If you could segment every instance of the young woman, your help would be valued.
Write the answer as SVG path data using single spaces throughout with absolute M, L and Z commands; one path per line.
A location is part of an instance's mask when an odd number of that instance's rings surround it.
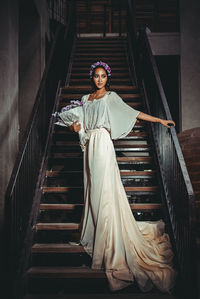
M 80 243 L 92 259 L 92 269 L 104 269 L 107 276 L 110 288 L 113 291 L 121 289 L 131 284 L 136 280 L 141 291 L 145 292 L 151 290 L 154 286 L 163 292 L 170 292 L 174 286 L 177 273 L 173 268 L 173 254 L 169 237 L 165 232 L 165 224 L 163 220 L 155 221 L 136 221 L 133 215 L 121 180 L 120 173 L 112 140 L 124 137 L 132 130 L 137 119 L 153 122 L 157 122 L 169 128 L 169 124 L 175 125 L 174 121 L 161 119 L 144 113 L 134 109 L 127 105 L 116 92 L 108 90 L 110 85 L 111 69 L 106 63 L 99 61 L 92 65 L 90 71 L 91 82 L 94 88 L 93 93 L 82 96 L 84 116 L 84 128 L 89 137 L 84 153 L 84 198 L 85 206 L 82 219 L 82 227 Z M 80 125 L 75 122 L 71 125 L 70 130 L 77 132 L 81 129 Z

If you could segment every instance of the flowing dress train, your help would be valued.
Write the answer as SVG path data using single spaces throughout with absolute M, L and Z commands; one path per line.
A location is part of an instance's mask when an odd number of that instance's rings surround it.
M 84 110 L 85 116 L 84 126 L 89 139 L 86 145 L 84 153 L 84 196 L 85 206 L 83 215 L 81 237 L 80 242 L 86 251 L 92 258 L 92 269 L 104 269 L 108 279 L 110 290 L 114 291 L 124 288 L 131 284 L 136 280 L 141 291 L 145 292 L 150 290 L 155 286 L 161 291 L 170 293 L 170 291 L 174 286 L 177 273 L 173 268 L 173 253 L 169 237 L 165 230 L 165 224 L 163 220 L 155 221 L 136 221 L 132 213 L 121 179 L 112 138 L 116 139 L 128 134 L 135 122 L 139 111 L 133 109 L 123 102 L 119 96 L 114 92 L 110 92 L 103 98 L 92 103 L 88 100 L 89 94 L 84 98 L 85 102 Z M 125 117 L 121 119 L 121 123 L 114 117 L 121 114 Z M 94 122 L 92 118 L 96 112 L 97 119 Z

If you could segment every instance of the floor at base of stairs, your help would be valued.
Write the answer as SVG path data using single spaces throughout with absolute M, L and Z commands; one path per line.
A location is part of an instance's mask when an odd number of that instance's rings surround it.
M 172 295 L 160 294 L 82 294 L 56 295 L 44 294 L 42 295 L 27 295 L 23 298 L 26 299 L 103 299 L 101 298 L 106 299 L 178 299 L 178 297 Z

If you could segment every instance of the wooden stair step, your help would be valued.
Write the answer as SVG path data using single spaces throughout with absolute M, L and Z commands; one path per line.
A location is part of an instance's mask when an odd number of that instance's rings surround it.
M 133 144 L 133 141 L 126 141 L 126 143 L 123 143 L 123 141 L 114 140 L 114 142 L 113 143 L 115 148 L 119 148 L 117 147 L 124 148 L 122 147 L 126 148 L 145 149 L 149 149 L 150 147 L 150 145 L 146 144 Z M 71 147 L 71 146 L 74 147 L 79 146 L 79 142 L 78 140 L 76 141 L 58 141 L 56 142 L 56 146 Z M 54 145 L 53 148 L 55 147 Z
M 86 56 L 74 56 L 73 61 L 73 62 L 76 61 L 90 61 L 88 62 L 92 64 L 98 60 L 96 59 L 101 60 L 105 62 L 108 62 L 108 60 L 110 64 L 110 61 L 118 61 L 123 60 L 126 64 L 127 62 L 127 60 L 125 55 L 123 55 L 123 57 L 118 56 L 114 56 L 110 55 L 110 58 L 106 57 L 104 61 L 102 58 L 103 58 L 102 54 L 100 58 L 95 57 L 88 55 Z
M 73 69 L 72 67 L 71 74 L 72 76 L 77 74 L 81 76 L 84 76 L 86 79 L 89 75 L 89 68 L 85 69 L 86 70 L 78 69 Z M 115 74 L 120 72 L 121 76 L 125 76 L 124 75 L 128 77 L 129 75 L 129 71 L 128 66 L 127 68 L 123 68 L 123 69 L 120 68 L 112 69 L 112 74 Z M 90 87 L 91 89 L 91 86 Z
M 78 41 L 76 44 L 76 49 L 79 48 L 88 48 L 92 47 L 101 48 L 103 47 L 108 48 L 111 46 L 113 48 L 120 48 L 124 47 L 125 48 L 127 44 L 127 41 L 123 40 L 107 40 L 107 41 L 99 39 L 99 42 L 96 38 L 96 40 L 86 41 Z
M 71 230 L 75 231 L 73 230 L 78 230 L 80 225 L 79 223 L 38 223 L 35 226 L 37 231 L 38 230 L 67 230 L 71 231 Z
M 77 42 L 84 43 L 88 43 L 92 42 L 97 43 L 95 42 L 100 43 L 117 42 L 121 43 L 126 42 L 126 37 L 122 36 L 107 36 L 103 37 L 95 36 L 80 36 L 77 38 Z M 100 1 L 94 1 L 100 5 L 102 4 L 102 0 L 98 0 Z
M 78 207 L 82 207 L 85 205 L 83 204 L 40 204 L 40 210 L 74 210 Z M 158 203 L 133 203 L 135 204 L 130 204 L 131 209 L 134 210 L 157 210 L 162 208 L 162 204 Z
M 189 173 L 191 171 L 199 171 L 200 167 L 200 161 L 192 162 L 187 162 L 186 160 L 186 165 L 188 169 Z
M 80 56 L 74 57 L 73 62 L 74 63 L 78 63 L 80 62 L 89 64 L 88 65 L 88 67 L 95 62 L 96 62 L 96 58 L 95 60 L 94 58 L 89 56 L 85 56 L 79 57 Z M 118 63 L 122 63 L 127 64 L 127 60 L 125 56 L 122 57 L 118 56 L 110 56 L 109 59 L 109 65 L 113 65 L 111 64 L 116 62 Z M 106 62 L 108 58 L 106 57 L 101 57 L 102 60 Z
M 200 191 L 196 191 L 195 193 L 195 197 L 196 201 L 200 201 Z
M 98 45 L 96 44 L 77 44 L 75 50 L 75 52 L 85 51 L 88 52 L 93 50 L 96 51 L 102 50 L 106 51 L 110 51 L 109 52 L 114 50 L 115 51 L 125 51 L 126 49 L 125 45 L 121 44 L 115 45 L 117 44 L 108 43 L 110 44 L 103 44 L 99 43 Z
M 66 244 L 52 243 L 35 243 L 32 247 L 32 253 L 85 253 L 84 247 L 83 246 Z
M 116 46 L 117 43 L 119 46 L 127 43 L 127 41 L 126 39 L 121 37 L 120 39 L 115 37 L 103 37 L 105 38 L 99 37 L 100 38 L 92 37 L 94 38 L 79 37 L 76 42 L 76 44 L 81 46 L 85 45 L 87 46 L 92 45 L 96 46 L 98 43 L 98 47 L 100 45 L 112 45 Z M 101 0 L 100 2 L 102 2 Z
M 71 73 L 71 78 L 79 78 L 79 80 L 81 80 L 85 78 L 88 78 L 88 82 L 90 82 L 89 73 L 89 71 L 87 72 L 82 73 L 76 72 Z M 128 81 L 130 78 L 130 77 L 128 73 L 129 72 L 119 72 L 115 71 L 117 72 L 112 73 L 112 78 L 116 78 L 116 79 L 120 77 L 121 78 L 126 78 Z M 87 90 L 90 90 L 91 89 L 91 85 L 90 84 L 86 85 L 85 83 L 84 88 L 85 86 Z
M 136 129 L 137 130 L 146 128 L 146 122 L 139 119 L 137 119 L 133 129 L 135 133 Z M 55 129 L 59 131 L 60 129 L 62 132 L 62 130 L 66 132 L 66 129 L 59 126 L 55 127 L 58 129 Z
M 118 151 L 138 151 L 150 151 L 150 146 L 146 144 L 114 144 L 115 150 Z M 64 145 L 62 144 L 56 143 L 56 145 L 54 146 L 52 146 L 52 151 L 55 152 L 62 152 L 67 150 L 71 148 L 79 149 L 80 147 L 79 142 L 68 142 L 66 141 Z
M 76 93 L 67 93 L 67 90 L 65 91 L 61 94 L 60 93 L 61 102 L 63 98 L 66 99 L 72 100 L 73 99 L 80 99 L 83 95 L 87 95 L 88 93 L 77 92 L 77 90 L 73 91 Z M 126 102 L 129 101 L 133 101 L 131 100 L 135 101 L 135 99 L 140 99 L 141 97 L 141 95 L 137 94 L 136 93 L 136 97 L 134 91 L 132 92 L 134 93 L 125 93 L 123 90 L 122 92 L 118 91 L 117 90 L 118 95 Z M 76 87 L 74 86 L 69 86 L 74 88 Z
M 200 181 L 199 180 L 195 181 L 193 179 L 192 184 L 192 185 L 195 191 L 200 191 Z
M 140 156 L 142 157 L 117 157 L 117 162 L 120 163 L 124 162 L 127 163 L 135 163 L 133 162 L 138 163 L 148 163 L 152 162 L 152 157 L 146 157 Z M 69 153 L 69 155 L 64 157 L 64 156 L 60 155 L 62 156 L 55 158 L 57 157 L 51 156 L 51 158 L 56 159 L 68 159 L 72 157 L 73 157 L 74 161 L 76 158 L 77 162 L 79 160 L 81 161 L 83 159 L 81 154 L 81 157 L 79 152 L 77 157 L 77 153 Z
M 70 92 L 77 92 L 78 90 L 82 92 L 88 92 L 88 88 L 84 86 L 78 86 L 74 87 L 68 86 L 64 86 L 63 85 L 62 90 L 66 90 Z M 114 86 L 113 84 L 112 88 L 114 89 L 118 89 L 119 91 L 119 89 L 123 90 L 128 91 L 132 90 L 133 91 L 139 88 L 136 86 L 127 86 L 129 87 L 122 85 L 118 85 Z
M 122 82 L 127 85 L 130 85 L 128 84 L 132 85 L 132 83 L 131 79 L 127 80 L 127 78 L 112 78 L 112 84 L 120 84 Z M 80 79 L 72 78 L 71 77 L 69 84 L 69 86 L 72 85 L 73 82 L 74 86 L 76 82 L 78 84 L 76 85 L 88 83 L 88 81 L 91 79 L 87 78 L 82 78 L 80 83 Z
M 142 107 L 142 103 L 140 102 L 127 102 L 128 105 L 134 108 L 139 109 L 137 108 Z M 69 100 L 68 102 L 61 102 L 59 106 L 60 108 L 63 107 L 64 107 L 68 104 L 70 104 Z
M 89 47 L 85 48 L 87 47 L 82 48 L 80 47 L 76 47 L 75 51 L 75 55 L 81 54 L 84 53 L 88 53 L 89 55 L 92 54 L 99 53 L 97 54 L 102 53 L 109 54 L 118 53 L 122 54 L 126 53 L 124 47 L 112 47 L 110 48 L 109 46 L 105 48 L 106 47 L 100 46 L 102 47 Z
M 117 160 L 118 164 L 142 164 L 151 163 L 152 161 L 152 157 L 146 156 L 148 157 L 139 156 L 141 157 L 117 157 Z M 77 153 L 69 153 L 68 157 L 62 157 L 56 158 L 52 156 L 50 158 L 54 160 L 61 160 L 62 162 L 63 158 L 65 160 L 71 159 L 73 156 L 74 162 L 81 161 L 83 160 L 82 154 L 81 156 L 79 152 L 77 156 Z
M 40 210 L 74 210 L 78 207 L 82 207 L 85 205 L 83 204 L 40 204 Z
M 120 171 L 120 173 L 121 177 L 125 176 L 126 178 L 127 176 L 134 177 L 151 177 L 155 175 L 155 171 Z M 54 177 L 65 176 L 71 174 L 76 174 L 80 175 L 83 174 L 83 171 L 46 171 L 46 177 Z
M 83 187 L 82 186 L 74 187 L 75 186 L 67 187 L 51 187 L 43 186 L 42 189 L 43 193 L 67 193 L 72 190 L 83 189 Z M 138 192 L 142 191 L 145 192 L 150 191 L 154 192 L 158 190 L 158 187 L 156 186 L 139 186 L 135 187 L 124 187 L 125 191 L 133 191 Z
M 72 66 L 72 67 L 74 66 L 78 66 L 82 67 L 83 66 L 89 68 L 90 66 L 87 61 L 82 61 L 76 62 L 78 61 L 73 61 Z M 111 68 L 117 66 L 124 66 L 125 64 L 124 62 L 118 61 L 112 61 L 110 62 L 109 60 L 109 65 Z M 120 79 L 121 78 L 117 79 L 120 80 Z M 127 63 L 126 64 L 127 66 Z
M 79 92 L 76 90 L 76 86 L 69 86 L 72 87 L 74 89 L 74 93 L 73 94 L 73 90 L 68 93 L 68 90 L 63 89 L 61 95 L 60 93 L 60 98 L 63 98 L 63 95 L 65 95 L 65 98 L 68 99 L 76 99 L 80 98 L 84 95 L 88 95 L 90 93 Z M 133 100 L 138 97 L 139 98 L 141 98 L 141 96 L 137 95 L 135 97 L 135 92 L 137 92 L 137 89 L 135 89 L 131 91 L 131 93 L 130 94 L 128 90 L 127 94 L 126 91 L 117 91 L 117 94 L 123 99 L 130 100 L 130 102 L 133 98 Z
M 120 140 L 133 139 L 142 139 L 148 136 L 147 133 L 148 132 L 137 132 L 131 131 L 126 137 L 120 138 Z M 73 135 L 73 137 L 75 133 L 67 130 L 68 129 L 64 129 L 60 127 L 59 126 L 59 130 L 56 131 L 56 135 L 55 137 L 59 135 L 63 135 L 63 134 L 67 136 L 65 137 L 70 137 L 68 136 Z
M 99 51 L 94 53 L 88 53 L 90 54 L 86 53 L 87 52 L 77 53 L 75 51 L 74 55 L 75 59 L 77 57 L 88 57 L 88 54 L 90 57 L 94 57 L 95 60 L 97 56 L 101 57 L 99 59 L 100 60 L 104 60 L 101 58 L 103 55 L 103 57 L 107 57 L 108 60 L 110 57 L 111 56 L 118 57 L 122 58 L 120 57 L 126 57 L 126 53 L 125 52 L 121 52 L 109 53 L 107 52 L 103 53 Z
M 124 177 L 130 176 L 130 177 L 134 176 L 139 177 L 150 177 L 155 176 L 155 173 L 157 173 L 153 170 L 149 171 L 120 171 L 121 177 L 126 176 Z
M 137 98 L 141 98 L 141 94 L 134 94 L 136 93 L 132 94 L 126 94 L 120 95 L 122 94 L 118 93 L 122 98 L 123 96 L 123 99 L 125 99 L 129 100 Z M 63 93 L 65 94 L 61 94 L 60 97 L 62 99 L 70 99 L 76 97 L 77 97 L 77 95 L 75 94 L 71 94 Z M 80 94 L 78 94 L 78 95 L 79 98 Z M 74 86 L 73 87 L 74 89 Z
M 28 269 L 27 274 L 29 277 L 44 278 L 78 278 L 78 279 L 82 278 L 103 279 L 101 278 L 106 279 L 106 275 L 103 270 L 95 270 L 88 267 L 49 267 L 43 266 L 45 267 L 41 267 L 37 266 L 39 267 L 32 267 Z
M 98 46 L 95 40 L 94 43 L 90 42 L 91 43 L 85 43 L 85 41 L 81 42 L 80 43 L 77 39 L 76 45 L 76 49 L 79 48 L 86 48 L 93 47 L 97 48 L 102 47 L 111 48 L 109 47 L 114 48 L 119 47 L 124 48 L 126 46 L 127 42 L 123 41 L 117 41 L 113 42 L 112 40 L 109 41 L 104 43 L 103 41 L 102 43 L 102 41 L 98 43 Z
M 152 157 L 117 157 L 117 161 L 120 162 L 133 162 L 131 161 L 140 162 L 152 162 Z
M 76 146 L 78 147 L 72 147 L 68 149 L 67 148 L 55 150 L 55 151 L 51 153 L 51 158 L 62 158 L 75 157 L 82 156 L 82 152 L 80 146 Z M 122 147 L 124 148 L 118 147 L 120 148 L 115 148 L 115 152 L 118 153 L 118 152 L 129 153 L 134 153 L 138 155 L 140 153 L 141 156 L 139 157 L 144 157 L 141 155 L 148 156 L 150 155 L 146 153 L 150 153 L 150 149 L 146 148 L 128 148 Z
M 77 44 L 93 44 L 91 43 L 98 44 L 96 43 L 101 44 L 108 44 L 110 43 L 115 44 L 119 44 L 119 45 L 127 41 L 126 40 L 124 37 L 111 37 L 113 38 L 109 37 L 103 37 L 105 38 L 97 37 L 99 38 L 95 37 L 91 37 L 93 38 L 87 37 L 88 38 L 84 37 L 82 37 L 77 39 Z
M 56 149 L 51 153 L 51 157 L 54 158 L 56 158 L 73 157 L 82 155 L 81 147 L 79 146 L 74 146 L 76 147 L 65 148 L 61 147 L 63 148 Z M 150 150 L 150 148 L 142 148 L 124 147 L 116 147 L 115 150 L 116 153 L 121 153 L 121 152 L 125 153 L 138 154 L 140 153 L 140 155 L 149 156 Z
M 98 44 L 98 46 L 95 44 L 89 44 L 91 45 L 85 44 L 77 44 L 76 47 L 75 51 L 81 51 L 100 50 L 102 49 L 106 51 L 121 50 L 121 51 L 126 49 L 124 45 L 120 44 L 116 46 L 116 44 L 113 44 L 111 43 L 106 45 L 104 44 Z
M 72 66 L 72 72 L 88 72 L 88 66 Z M 113 66 L 112 68 L 112 72 L 118 71 L 122 72 L 126 71 L 127 73 L 129 70 L 128 65 L 126 66 Z

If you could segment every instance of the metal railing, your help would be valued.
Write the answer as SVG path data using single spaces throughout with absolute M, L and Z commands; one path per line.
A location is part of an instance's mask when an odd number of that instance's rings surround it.
M 66 25 L 68 20 L 69 16 L 71 10 L 70 9 L 72 1 L 70 0 L 48 0 L 49 14 L 50 20 L 55 21 L 56 21 L 63 24 L 64 25 Z
M 165 204 L 172 233 L 172 240 L 176 254 L 179 277 L 182 284 L 182 297 L 189 298 L 196 298 L 197 291 L 195 259 L 195 238 L 194 234 L 195 220 L 195 213 L 194 206 L 195 196 L 185 163 L 176 132 L 175 127 L 171 126 L 169 129 L 157 123 L 150 123 L 154 146 L 156 153 L 157 161 L 164 194 Z M 135 75 L 142 90 L 143 90 L 147 113 L 162 119 L 172 119 L 155 60 L 153 56 L 145 29 L 141 29 L 138 39 L 136 37 L 131 15 L 132 11 L 131 1 L 128 1 L 129 9 L 128 20 L 129 37 L 133 54 L 133 59 Z
M 74 7 L 72 4 L 71 11 L 71 18 L 67 23 L 67 27 L 60 24 L 58 25 L 46 67 L 42 78 L 33 109 L 26 131 L 21 148 L 18 154 L 6 193 L 5 226 L 5 249 L 6 257 L 5 262 L 6 278 L 11 286 L 16 285 L 16 281 L 20 278 L 18 276 L 23 275 L 24 268 L 28 261 L 31 250 L 31 243 L 27 244 L 26 238 L 33 233 L 34 219 L 35 215 L 32 215 L 33 207 L 37 205 L 38 198 L 36 196 L 37 182 L 40 175 L 42 162 L 44 164 L 44 157 L 49 130 L 49 124 L 55 104 L 55 95 L 61 80 L 64 81 L 70 58 L 75 31 Z

